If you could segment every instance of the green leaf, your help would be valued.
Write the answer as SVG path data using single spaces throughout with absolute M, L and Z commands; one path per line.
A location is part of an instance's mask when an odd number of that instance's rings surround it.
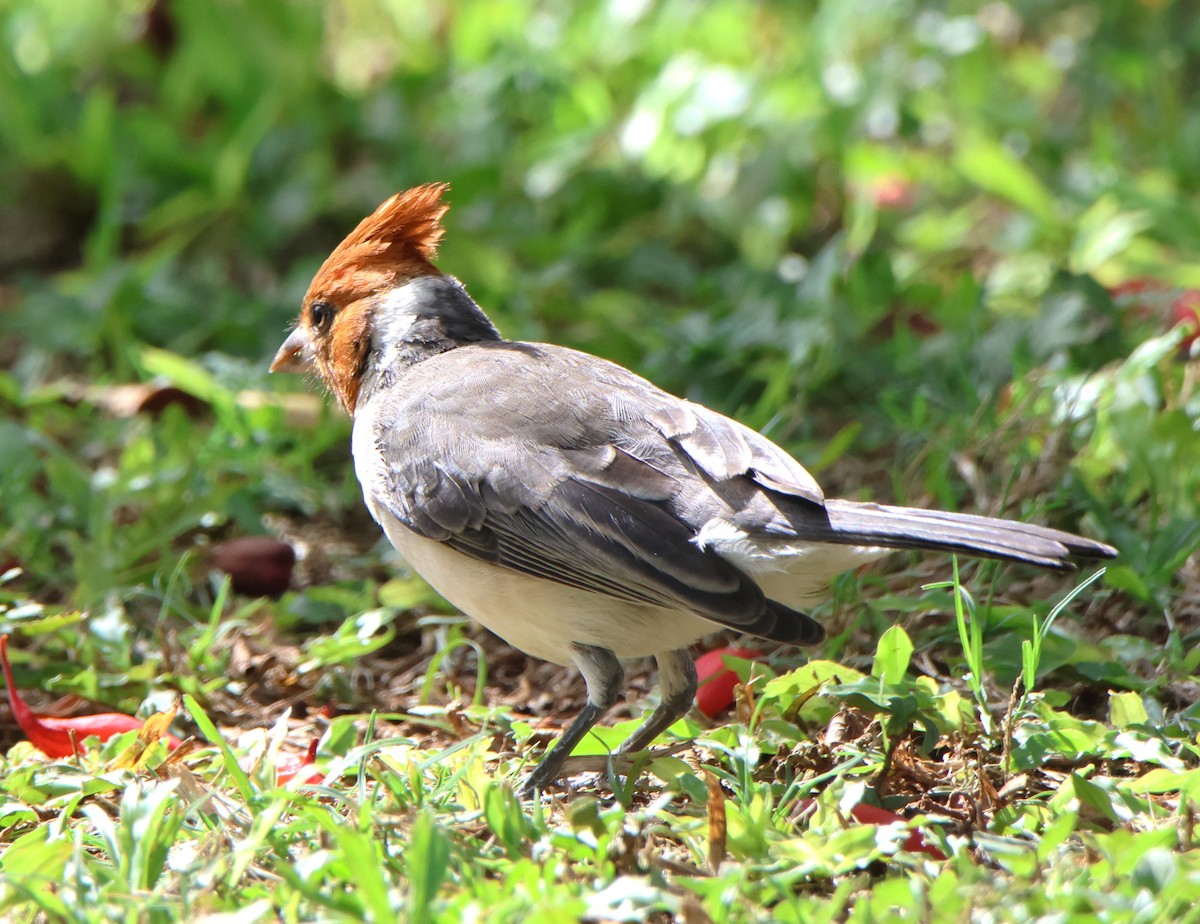
M 854 420 L 844 426 L 825 442 L 823 450 L 814 463 L 805 462 L 811 472 L 818 474 L 823 470 L 841 459 L 854 443 L 863 429 L 863 423 L 859 420 Z
M 1128 592 L 1134 598 L 1145 601 L 1152 600 L 1153 596 L 1148 583 L 1139 571 L 1131 567 L 1122 565 L 1114 565 L 1108 567 L 1105 582 L 1108 586 Z
M 433 920 L 433 904 L 442 883 L 446 880 L 450 855 L 450 842 L 429 812 L 421 812 L 414 822 L 409 845 L 405 853 L 406 869 L 410 886 L 408 914 L 408 919 L 416 924 L 421 924 Z
M 381 605 L 398 610 L 406 611 L 419 607 L 431 608 L 441 612 L 455 612 L 441 596 L 421 578 L 414 575 L 410 577 L 392 579 L 381 585 L 378 590 L 378 598 Z
M 1194 800 L 1200 796 L 1200 769 L 1193 769 L 1182 772 L 1159 767 L 1150 770 L 1135 779 L 1119 781 L 1119 785 L 1131 792 L 1138 794 L 1161 794 L 1179 792 Z
M 1053 813 L 1042 832 L 1040 840 L 1036 848 L 1039 859 L 1043 862 L 1047 862 L 1053 854 L 1076 830 L 1079 820 L 1077 812 L 1068 811 Z
M 396 920 L 387 880 L 384 876 L 384 860 L 381 842 L 373 837 L 371 831 L 353 827 L 342 818 L 339 823 L 323 815 L 322 823 L 333 836 L 345 865 L 345 879 L 354 886 L 360 905 L 362 919 L 379 922 Z M 407 859 L 419 848 L 414 838 L 409 844 L 405 855 Z M 409 920 L 418 921 L 418 916 L 410 915 Z M 365 803 L 361 812 L 366 813 Z
M 1040 646 L 1036 646 L 1034 641 L 1022 639 L 1021 646 L 1022 680 L 1026 692 L 1032 691 L 1035 687 L 1039 659 L 1038 655 Z
M 978 136 L 967 140 L 959 146 L 954 162 L 960 173 L 980 188 L 1006 199 L 1047 222 L 1054 220 L 1054 202 L 1048 190 L 1018 156 L 1005 146 L 989 139 Z
M 1069 259 L 1069 266 L 1072 272 L 1080 275 L 1089 274 L 1105 262 L 1123 252 L 1137 235 L 1153 225 L 1153 217 L 1149 211 L 1126 212 L 1121 210 L 1115 198 L 1109 195 L 1098 199 L 1077 222 L 1075 239 L 1072 243 Z
M 254 788 L 248 776 L 239 764 L 235 755 L 218 730 L 192 695 L 184 694 L 183 699 L 185 707 L 192 719 L 209 742 L 218 746 L 222 753 L 225 767 L 233 780 L 242 798 L 247 802 L 251 801 L 254 795 Z
M 360 613 L 344 621 L 334 634 L 314 637 L 305 644 L 306 660 L 298 667 L 299 673 L 307 673 L 330 665 L 355 661 L 389 644 L 395 636 L 394 624 L 396 612 L 387 608 L 379 608 Z
M 0 831 L 13 826 L 36 822 L 38 816 L 30 807 L 18 802 L 8 802 L 0 805 Z
M 914 646 L 906 631 L 900 625 L 892 625 L 881 637 L 877 644 L 872 672 L 872 676 L 879 678 L 886 684 L 898 684 L 903 680 L 907 672 Z
M 1133 726 L 1145 726 L 1150 720 L 1140 693 L 1130 691 L 1128 692 L 1109 692 L 1109 718 L 1111 723 L 1118 728 L 1124 729 Z
M 166 350 L 143 345 L 138 354 L 143 373 L 148 377 L 160 377 L 181 390 L 201 400 L 211 404 L 231 399 L 229 391 L 209 372 L 197 362 Z
M 1085 815 L 1098 816 L 1112 823 L 1123 823 L 1129 813 L 1122 806 L 1118 809 L 1118 799 L 1113 793 L 1075 773 L 1071 773 L 1068 778 L 1050 800 L 1049 806 L 1056 811 L 1078 811 Z
M 489 827 L 496 836 L 510 858 L 515 858 L 521 855 L 527 841 L 525 820 L 520 801 L 506 783 L 492 783 L 487 786 L 484 796 L 484 815 Z
M 168 853 L 180 831 L 183 821 L 183 814 L 179 807 L 176 793 L 179 783 L 179 779 L 169 779 L 145 787 L 134 785 L 128 787 L 121 801 L 120 814 L 120 829 L 127 839 L 123 849 L 128 856 L 131 889 L 150 890 L 155 887 L 166 864 Z
M 837 684 L 851 684 L 860 682 L 866 679 L 866 675 L 855 669 L 831 660 L 814 660 L 792 671 L 767 681 L 763 689 L 762 696 L 787 702 L 821 684 L 831 681 Z
M 73 853 L 73 846 L 70 839 L 61 835 L 54 836 L 50 826 L 45 824 L 15 839 L 7 848 L 0 859 L 0 910 L 14 907 L 18 900 L 32 902 L 59 921 L 72 918 L 65 903 L 57 894 L 65 868 Z

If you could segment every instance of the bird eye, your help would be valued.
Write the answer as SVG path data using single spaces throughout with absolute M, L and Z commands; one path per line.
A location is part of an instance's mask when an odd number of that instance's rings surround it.
M 309 307 L 311 325 L 317 330 L 321 331 L 327 328 L 332 321 L 334 314 L 334 309 L 327 301 L 316 301 Z

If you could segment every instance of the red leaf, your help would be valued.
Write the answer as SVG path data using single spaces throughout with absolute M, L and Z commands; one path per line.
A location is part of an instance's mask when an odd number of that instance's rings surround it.
M 763 653 L 754 649 L 734 647 L 722 647 L 702 654 L 695 660 L 699 685 L 696 697 L 696 707 L 710 719 L 734 704 L 733 692 L 735 687 L 740 681 L 738 675 L 728 667 L 725 661 L 725 655 L 748 660 L 761 658 Z
M 1133 277 L 1108 288 L 1109 293 L 1119 307 L 1135 317 L 1142 318 L 1151 318 L 1157 313 L 1156 309 L 1169 287 L 1166 282 L 1152 277 Z
M 875 178 L 870 184 L 869 193 L 876 207 L 882 211 L 905 209 L 913 205 L 916 199 L 916 187 L 907 178 L 897 174 L 888 174 Z
M 897 823 L 908 825 L 908 820 L 894 812 L 868 803 L 858 803 L 849 810 L 851 815 L 858 823 L 883 826 Z M 901 846 L 906 851 L 924 853 L 938 860 L 947 860 L 945 854 L 935 846 L 926 842 L 920 831 L 915 829 L 910 831 Z M 805 810 L 814 804 L 814 799 L 803 799 L 800 807 Z
M 1190 351 L 1191 347 L 1200 337 L 1200 290 L 1190 289 L 1180 294 L 1173 304 L 1173 326 L 1187 324 L 1191 326 L 1192 330 L 1181 343 L 1181 350 L 1186 353 Z
M 143 722 L 129 715 L 117 713 L 102 713 L 68 718 L 40 716 L 34 713 L 20 696 L 16 688 L 7 653 L 8 634 L 0 634 L 0 665 L 3 671 L 11 709 L 17 722 L 31 743 L 49 757 L 64 758 L 84 753 L 82 742 L 93 735 L 103 741 L 127 731 L 142 729 Z M 173 736 L 167 736 L 166 740 L 169 748 L 176 748 L 180 741 Z
M 1151 277 L 1131 277 L 1109 288 L 1109 293 L 1115 298 L 1125 297 L 1150 292 L 1160 291 L 1167 287 L 1165 282 Z
M 325 775 L 314 767 L 318 744 L 318 739 L 314 737 L 310 741 L 307 751 L 303 755 L 299 755 L 294 752 L 281 752 L 278 756 L 276 766 L 276 779 L 278 784 L 285 784 L 302 773 L 301 783 L 318 783 Z

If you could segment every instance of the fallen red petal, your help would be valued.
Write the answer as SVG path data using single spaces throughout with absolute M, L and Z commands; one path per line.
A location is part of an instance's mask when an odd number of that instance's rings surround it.
M 104 713 L 73 717 L 43 717 L 34 713 L 20 696 L 14 681 L 7 653 L 8 634 L 0 634 L 0 666 L 3 670 L 10 706 L 16 721 L 31 743 L 49 757 L 62 758 L 74 756 L 84 751 L 82 743 L 86 738 L 94 736 L 103 741 L 121 733 L 142 728 L 143 722 L 129 715 L 117 713 Z M 165 740 L 171 749 L 178 746 L 180 740 L 169 734 Z
M 1109 293 L 1114 297 L 1121 297 L 1139 294 L 1146 292 L 1160 291 L 1166 288 L 1166 283 L 1161 280 L 1151 277 L 1131 277 L 1109 288 Z
M 858 823 L 883 826 L 897 823 L 908 825 L 908 820 L 896 813 L 878 806 L 865 803 L 858 803 L 850 809 L 850 814 Z M 948 859 L 941 850 L 926 841 L 920 831 L 910 830 L 901 848 L 910 852 L 920 852 L 939 860 Z M 814 799 L 803 799 L 800 805 L 800 809 L 808 809 L 815 803 Z
M 851 808 L 850 813 L 859 823 L 877 825 L 887 825 L 895 823 L 908 824 L 907 819 L 889 810 L 866 803 L 860 803 Z M 937 859 L 946 860 L 945 855 L 936 847 L 927 843 L 919 830 L 911 830 L 902 845 L 903 849 L 912 852 L 923 852 Z
M 1172 306 L 1173 320 L 1173 326 L 1187 324 L 1191 326 L 1192 330 L 1181 343 L 1181 350 L 1186 353 L 1200 337 L 1200 290 L 1185 290 L 1175 301 Z
M 725 660 L 726 656 L 749 660 L 761 658 L 763 653 L 755 649 L 735 647 L 722 647 L 702 654 L 695 660 L 699 687 L 696 696 L 696 707 L 710 719 L 734 704 L 734 688 L 740 681 L 737 673 L 729 668 Z
M 1136 317 L 1150 318 L 1157 312 L 1155 307 L 1170 287 L 1165 281 L 1151 277 L 1133 277 L 1108 288 L 1109 293 L 1122 310 Z
M 276 766 L 276 775 L 277 783 L 281 785 L 286 783 L 300 775 L 302 783 L 312 783 L 319 782 L 325 774 L 316 769 L 314 765 L 318 747 L 318 738 L 312 738 L 306 751 L 303 755 L 292 752 L 281 752 L 278 756 Z

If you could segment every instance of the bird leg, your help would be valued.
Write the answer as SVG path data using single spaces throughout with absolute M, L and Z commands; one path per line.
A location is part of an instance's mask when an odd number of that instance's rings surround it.
M 521 795 L 528 796 L 543 790 L 559 776 L 564 762 L 579 742 L 616 701 L 624 682 L 624 672 L 620 662 L 612 651 L 604 648 L 582 644 L 574 644 L 572 656 L 584 677 L 588 693 L 588 703 L 521 786 Z
M 695 698 L 698 683 L 694 660 L 686 649 L 658 653 L 655 657 L 658 666 L 661 693 L 660 702 L 643 724 L 619 747 L 618 753 L 625 754 L 644 750 L 663 732 L 689 711 Z

